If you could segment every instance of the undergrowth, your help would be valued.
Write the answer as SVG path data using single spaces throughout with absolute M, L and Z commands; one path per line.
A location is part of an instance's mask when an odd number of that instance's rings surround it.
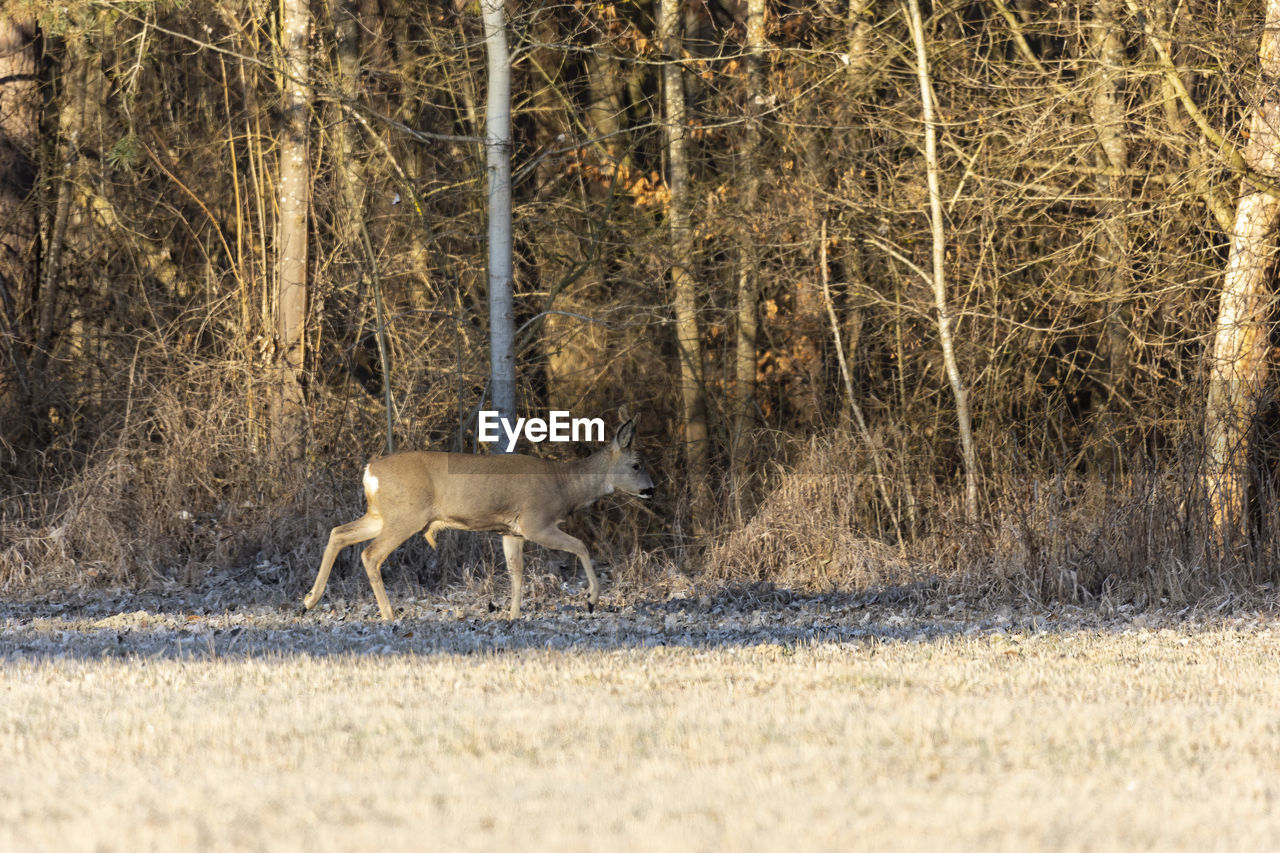
M 988 479 L 983 520 L 970 524 L 937 483 L 911 482 L 906 460 L 889 458 L 900 476 L 893 489 L 878 488 L 862 441 L 839 431 L 784 448 L 783 461 L 760 467 L 750 498 L 724 507 L 720 528 L 699 538 L 681 531 L 677 490 L 669 472 L 654 471 L 665 498 L 652 507 L 610 499 L 569 520 L 570 530 L 586 540 L 615 593 L 629 597 L 765 587 L 812 593 L 910 587 L 989 600 L 1177 606 L 1225 595 L 1249 599 L 1270 594 L 1276 582 L 1274 546 L 1260 532 L 1250 542 L 1218 544 L 1212 538 L 1188 451 L 1132 465 L 1116 478 L 1057 471 L 1035 474 L 1014 471 Z M 194 407 L 179 389 L 216 386 L 206 375 L 164 385 L 114 430 L 115 441 L 85 451 L 72 473 L 57 481 L 46 472 L 26 480 L 10 475 L 0 510 L 0 587 L 9 595 L 57 595 L 61 589 L 89 586 L 142 588 L 157 583 L 197 586 L 211 573 L 264 563 L 284 566 L 282 596 L 299 598 L 313 577 L 330 528 L 364 512 L 358 471 L 377 446 L 291 466 L 270 464 L 253 424 L 227 387 L 227 397 Z M 507 584 L 497 537 L 449 532 L 435 551 L 415 536 L 387 564 L 388 580 L 429 591 L 462 581 L 501 597 Z M 573 577 L 578 570 L 566 557 L 529 546 L 529 593 Z M 352 548 L 338 563 L 334 582 L 365 584 Z M 912 497 L 916 505 L 885 506 L 885 495 Z

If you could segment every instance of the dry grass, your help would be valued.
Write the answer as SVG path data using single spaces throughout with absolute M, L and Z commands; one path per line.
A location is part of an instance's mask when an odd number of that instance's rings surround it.
M 1280 669 L 1280 635 L 1266 623 L 1151 629 L 978 630 L 895 640 L 875 631 L 862 640 L 781 645 L 767 642 L 648 647 L 630 641 L 591 643 L 569 650 L 433 653 L 389 632 L 335 653 L 292 653 L 284 617 L 277 651 L 223 659 L 212 640 L 194 657 L 29 659 L 14 653 L 0 671 L 0 849 L 558 849 L 1264 849 L 1280 834 Z M 582 621 L 579 630 L 595 636 L 616 628 L 607 616 Z M 479 621 L 458 631 L 506 631 L 505 623 Z M 427 620 L 405 628 L 420 635 L 440 628 Z M 354 625 L 360 637 L 387 629 Z
M 921 580 L 919 574 L 900 552 L 867 533 L 878 528 L 878 500 L 866 473 L 871 465 L 860 458 L 852 436 L 842 435 L 835 438 L 813 439 L 801 448 L 794 466 L 776 465 L 762 502 L 742 525 L 733 525 L 712 544 L 703 562 L 704 578 L 710 584 L 768 582 L 799 590 L 862 590 L 881 584 L 898 584 Z

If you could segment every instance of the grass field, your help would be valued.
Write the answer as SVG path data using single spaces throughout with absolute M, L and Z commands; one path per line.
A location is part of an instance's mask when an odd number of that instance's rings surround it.
M 142 611 L 102 618 L 11 612 L 0 623 L 0 849 L 137 850 L 372 849 L 719 850 L 975 849 L 1268 849 L 1280 835 L 1280 636 L 1264 618 L 1152 627 L 1119 620 L 1073 625 L 1061 619 L 928 618 L 848 607 L 825 620 L 836 628 L 804 637 L 776 627 L 814 621 L 811 604 L 729 615 L 704 630 L 695 614 L 678 611 L 584 615 L 535 614 L 519 626 L 473 614 L 411 612 L 394 628 L 332 612 L 304 621 L 273 611 L 233 615 Z M 733 633 L 723 619 L 756 626 Z

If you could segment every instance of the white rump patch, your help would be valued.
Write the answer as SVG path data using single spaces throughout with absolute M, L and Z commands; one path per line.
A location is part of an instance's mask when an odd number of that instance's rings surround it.
M 378 488 L 379 483 L 378 478 L 371 473 L 370 468 L 366 466 L 363 476 L 363 484 L 367 495 L 371 495 L 375 494 Z

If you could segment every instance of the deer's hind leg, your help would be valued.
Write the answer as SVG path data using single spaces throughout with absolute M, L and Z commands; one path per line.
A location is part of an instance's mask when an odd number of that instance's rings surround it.
M 318 574 L 311 590 L 304 598 L 304 608 L 309 611 L 314 608 L 324 593 L 331 570 L 338 554 L 343 548 L 378 536 L 384 527 L 382 517 L 367 512 L 363 517 L 355 521 L 335 527 L 331 531 Z
M 394 620 L 394 614 L 386 594 L 381 574 L 381 565 L 386 558 L 407 539 L 428 525 L 428 517 L 415 516 L 410 518 L 390 519 L 385 520 L 380 531 L 369 545 L 364 549 L 361 558 L 376 598 L 382 618 L 387 621 Z
M 503 541 L 504 555 L 509 574 L 511 585 L 511 598 L 509 618 L 514 619 L 519 617 L 521 610 L 523 579 L 523 553 L 524 539 L 518 536 L 510 535 L 503 535 Z

